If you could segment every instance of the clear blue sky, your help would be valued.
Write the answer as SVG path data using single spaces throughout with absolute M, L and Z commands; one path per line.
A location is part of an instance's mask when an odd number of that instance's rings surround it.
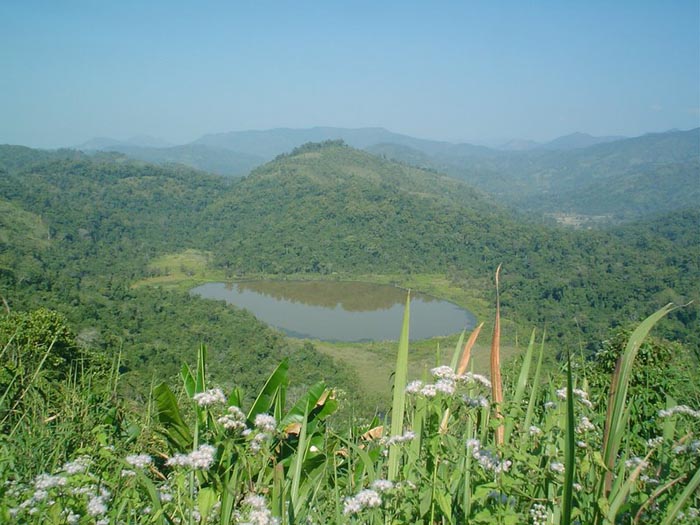
M 139 1 L 4 0 L 0 5 L 0 142 L 46 147 L 77 144 L 95 136 L 123 138 L 143 133 L 181 144 L 209 132 L 323 125 L 350 127 L 377 126 L 420 137 L 469 141 L 501 137 L 546 140 L 578 130 L 597 135 L 637 135 L 651 131 L 698 127 L 700 118 L 700 9 L 698 0 L 650 1 L 432 2 L 334 1 Z

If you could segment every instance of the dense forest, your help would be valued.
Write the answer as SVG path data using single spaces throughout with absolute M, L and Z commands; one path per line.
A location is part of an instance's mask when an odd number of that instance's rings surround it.
M 217 310 L 216 315 L 240 316 L 244 314 L 183 296 L 178 299 L 156 290 L 132 289 L 130 285 L 149 274 L 149 262 L 161 255 L 196 249 L 212 253 L 212 266 L 231 278 L 253 275 L 301 275 L 347 278 L 364 274 L 444 274 L 457 286 L 471 286 L 473 296 L 492 301 L 491 273 L 503 263 L 502 312 L 524 327 L 547 325 L 553 337 L 593 348 L 612 327 L 632 323 L 666 302 L 695 303 L 673 315 L 663 328 L 668 336 L 698 348 L 698 335 L 691 327 L 697 320 L 700 291 L 700 245 L 697 241 L 698 208 L 681 210 L 609 230 L 578 231 L 552 226 L 502 208 L 491 196 L 444 175 L 384 160 L 335 141 L 298 147 L 236 181 L 178 166 L 156 166 L 108 153 L 89 156 L 67 150 L 50 152 L 7 146 L 0 148 L 0 204 L 4 208 L 0 254 L 3 295 L 14 310 L 46 305 L 65 311 L 78 327 L 106 323 L 101 329 L 145 346 L 137 352 L 143 362 L 166 359 L 150 349 L 163 348 L 179 336 L 187 349 L 199 336 L 195 330 L 174 332 L 159 326 L 157 302 L 182 304 L 182 310 Z M 148 324 L 161 327 L 163 334 L 149 333 Z M 285 346 L 281 339 L 267 346 Z

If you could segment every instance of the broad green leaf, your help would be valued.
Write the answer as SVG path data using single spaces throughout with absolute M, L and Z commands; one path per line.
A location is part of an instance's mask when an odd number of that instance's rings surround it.
M 154 393 L 158 420 L 164 427 L 165 435 L 172 448 L 180 452 L 188 450 L 191 448 L 193 437 L 189 428 L 183 419 L 179 410 L 176 397 L 165 383 L 162 383 L 154 388 Z
M 282 388 L 286 387 L 287 382 L 288 362 L 285 358 L 277 367 L 269 377 L 256 399 L 247 416 L 250 421 L 254 420 L 255 416 L 262 413 L 266 413 L 275 407 L 275 399 Z

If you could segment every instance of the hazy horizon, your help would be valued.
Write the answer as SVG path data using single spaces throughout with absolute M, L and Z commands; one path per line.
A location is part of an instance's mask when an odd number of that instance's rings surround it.
M 0 81 L 0 142 L 50 148 L 78 145 L 98 136 L 124 140 L 137 134 L 155 137 L 173 144 L 185 144 L 209 133 L 280 128 L 342 127 L 347 128 L 380 127 L 413 137 L 480 144 L 495 144 L 514 139 L 544 142 L 576 132 L 600 136 L 635 136 L 672 129 L 690 129 L 700 126 L 700 7 L 696 1 L 563 4 L 548 1 L 527 7 L 514 1 L 495 5 L 488 3 L 436 2 L 429 5 L 389 2 L 255 4 L 162 2 L 105 4 L 83 1 L 32 1 L 0 5 L 0 60 L 4 73 Z

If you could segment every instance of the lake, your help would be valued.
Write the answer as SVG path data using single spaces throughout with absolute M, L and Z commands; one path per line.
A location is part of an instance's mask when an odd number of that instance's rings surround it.
M 264 322 L 279 329 L 292 337 L 317 339 L 329 341 L 364 341 L 397 340 L 400 334 L 406 291 L 392 286 L 352 282 L 307 281 L 253 281 L 233 283 L 208 283 L 192 289 L 190 293 L 208 299 L 223 300 L 238 307 L 247 309 Z M 452 303 L 419 293 L 412 293 L 410 339 L 422 339 L 451 334 L 475 327 L 476 320 L 473 314 Z

